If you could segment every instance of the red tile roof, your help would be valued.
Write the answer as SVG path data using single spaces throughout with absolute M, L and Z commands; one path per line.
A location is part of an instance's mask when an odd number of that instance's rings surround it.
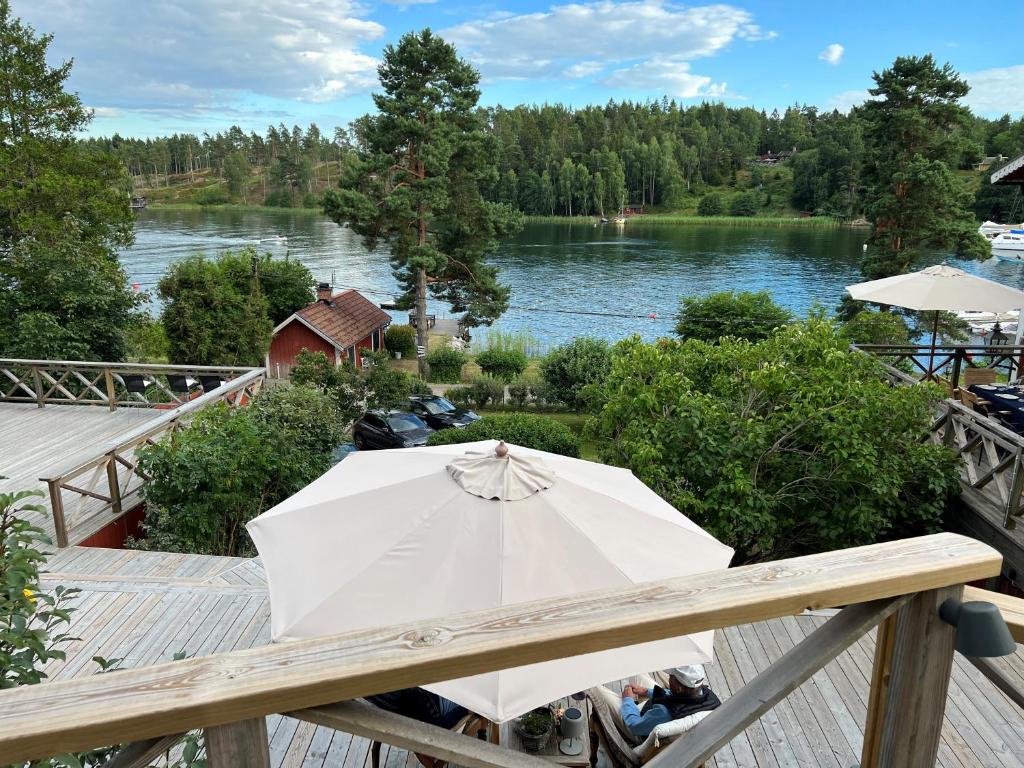
M 353 345 L 370 335 L 374 330 L 388 325 L 393 319 L 375 304 L 354 290 L 348 290 L 334 295 L 329 303 L 318 301 L 299 310 L 296 315 L 321 333 L 342 349 Z

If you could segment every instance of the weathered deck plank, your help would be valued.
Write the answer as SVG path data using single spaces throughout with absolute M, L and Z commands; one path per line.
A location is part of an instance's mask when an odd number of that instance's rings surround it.
M 70 548 L 55 554 L 48 564 L 64 581 L 83 588 L 71 631 L 82 638 L 71 645 L 67 662 L 50 667 L 55 679 L 95 673 L 92 656 L 121 657 L 128 668 L 169 660 L 179 650 L 196 656 L 269 643 L 269 601 L 260 585 L 262 571 L 257 561 L 149 552 Z M 870 634 L 853 646 L 724 748 L 709 765 L 718 768 L 773 768 L 814 765 L 845 766 L 856 764 L 863 732 L 873 640 Z M 938 763 L 945 768 L 994 765 L 1024 768 L 1024 714 L 962 658 L 956 659 Z M 806 614 L 728 629 L 716 634 L 716 663 L 708 667 L 709 681 L 724 699 L 828 619 L 827 615 Z M 272 765 L 291 768 L 368 768 L 368 740 L 279 716 L 268 717 Z M 384 748 L 381 758 L 383 768 L 416 768 L 416 758 L 397 748 Z M 1024 651 L 998 662 L 1003 669 L 1024 682 Z M 609 768 L 603 754 L 597 768 Z

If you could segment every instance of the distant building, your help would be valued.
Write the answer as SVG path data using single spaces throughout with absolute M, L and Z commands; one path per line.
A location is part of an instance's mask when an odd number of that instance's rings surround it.
M 974 170 L 979 171 L 986 171 L 995 165 L 999 165 L 1009 159 L 1001 154 L 996 156 L 987 156 L 977 163 L 973 165 Z
M 358 365 L 361 350 L 379 350 L 384 348 L 384 332 L 393 319 L 375 304 L 353 289 L 334 294 L 329 285 L 322 283 L 317 288 L 317 301 L 297 311 L 275 328 L 267 358 L 267 373 L 274 378 L 284 378 L 288 376 L 298 354 L 304 349 L 323 352 L 338 365 L 346 360 Z
M 773 166 L 788 161 L 798 152 L 795 147 L 790 150 L 783 150 L 777 153 L 770 151 L 764 154 L 759 155 L 754 159 L 755 164 L 763 166 Z

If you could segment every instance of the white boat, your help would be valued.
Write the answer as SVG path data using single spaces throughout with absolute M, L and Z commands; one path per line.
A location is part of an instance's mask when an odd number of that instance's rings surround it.
M 1017 320 L 1019 315 L 1019 310 L 1007 312 L 997 312 L 973 310 L 961 310 L 955 312 L 956 316 L 961 320 L 965 321 L 972 325 L 981 324 L 993 324 L 997 322 L 1004 323 Z
M 990 221 L 986 221 L 978 227 L 978 233 L 990 240 L 1005 232 L 1018 228 L 1024 228 L 1024 224 L 1019 225 L 1009 224 L 1000 224 Z
M 1004 261 L 1024 261 L 1024 229 L 1012 229 L 998 235 L 991 239 L 992 254 L 998 259 Z

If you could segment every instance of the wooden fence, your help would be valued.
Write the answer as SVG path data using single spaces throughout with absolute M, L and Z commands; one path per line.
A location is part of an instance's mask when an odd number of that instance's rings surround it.
M 879 358 L 884 362 L 902 371 L 916 381 L 930 380 L 940 375 L 950 381 L 953 386 L 959 386 L 962 372 L 969 368 L 992 368 L 1011 380 L 1020 376 L 1021 366 L 1024 361 L 1024 346 L 1004 345 L 939 345 L 933 349 L 927 345 L 889 345 L 859 344 L 855 347 Z
M 104 515 L 110 523 L 141 502 L 141 488 L 149 478 L 137 466 L 136 450 L 172 433 L 178 426 L 207 405 L 225 401 L 233 406 L 246 404 L 260 390 L 265 378 L 265 369 L 259 368 L 92 363 L 86 362 L 0 359 L 0 382 L 4 382 L 0 402 L 34 403 L 41 408 L 48 405 L 108 407 L 111 411 L 124 407 L 153 409 L 153 419 L 121 435 L 109 444 L 95 446 L 95 452 L 87 459 L 48 468 L 40 479 L 47 485 L 57 545 L 64 548 L 69 542 L 69 531 L 86 520 Z
M 1002 558 L 992 548 L 964 536 L 942 534 L 724 570 L 630 587 L 539 601 L 410 624 L 364 630 L 0 692 L 0 765 L 115 744 L 128 744 L 118 765 L 142 765 L 128 758 L 152 753 L 187 730 L 204 729 L 209 768 L 270 765 L 264 716 L 278 713 L 410 746 L 414 732 L 417 751 L 478 768 L 542 768 L 542 759 L 508 752 L 490 744 L 378 712 L 351 699 L 370 694 L 794 614 L 810 608 L 842 607 L 836 615 L 727 700 L 683 738 L 663 749 L 650 766 L 696 767 L 877 624 L 884 623 L 874 663 L 862 767 L 916 768 L 935 765 L 956 633 L 937 616 L 942 601 L 962 596 L 965 583 L 998 575 Z
M 112 411 L 119 407 L 150 408 L 174 408 L 198 397 L 200 393 L 210 393 L 227 383 L 256 369 L 249 367 L 213 366 L 184 366 L 147 364 L 35 360 L 0 358 L 0 402 L 36 403 L 40 407 L 47 405 L 105 405 Z

